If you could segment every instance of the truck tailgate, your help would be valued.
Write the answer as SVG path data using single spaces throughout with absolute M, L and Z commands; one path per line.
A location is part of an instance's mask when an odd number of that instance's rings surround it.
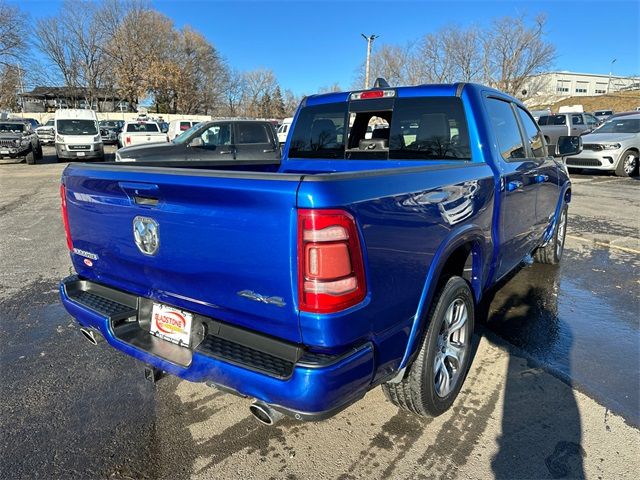
M 71 256 L 78 274 L 84 278 L 196 312 L 219 320 L 300 343 L 300 332 L 293 294 L 296 281 L 292 273 L 292 259 L 296 258 L 296 227 L 295 218 L 296 194 L 300 179 L 297 175 L 115 166 L 94 166 L 81 164 L 69 166 L 61 178 L 66 189 L 68 219 L 74 251 Z M 158 248 L 154 255 L 144 254 L 134 240 L 134 220 L 138 216 L 157 222 Z

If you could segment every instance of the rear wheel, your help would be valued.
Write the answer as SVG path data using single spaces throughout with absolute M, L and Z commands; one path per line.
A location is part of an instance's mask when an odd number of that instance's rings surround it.
M 427 417 L 440 415 L 450 408 L 461 388 L 468 370 L 471 358 L 471 341 L 474 325 L 474 300 L 469 286 L 465 280 L 454 275 L 440 289 L 435 298 L 427 320 L 428 327 L 418 355 L 409 368 L 404 378 L 398 383 L 388 383 L 381 385 L 386 397 L 397 406 L 416 414 Z
M 638 175 L 639 162 L 638 161 L 638 153 L 632 150 L 624 152 L 618 163 L 617 167 L 615 172 L 617 176 L 625 177 L 636 176 Z
M 43 151 L 42 146 L 39 142 L 35 150 L 35 156 L 36 160 L 42 159 L 43 157 Z
M 537 248 L 534 254 L 534 259 L 537 263 L 550 264 L 558 264 L 561 260 L 564 248 L 568 218 L 568 206 L 565 204 L 562 209 L 554 232 L 552 238 L 546 246 Z

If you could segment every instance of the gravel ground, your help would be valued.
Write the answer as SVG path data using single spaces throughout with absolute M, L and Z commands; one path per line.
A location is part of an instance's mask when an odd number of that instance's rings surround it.
M 40 166 L 0 165 L 0 360 L 3 373 L 0 394 L 0 478 L 169 478 L 282 478 L 286 479 L 329 478 L 636 478 L 640 460 L 640 433 L 637 428 L 638 399 L 638 263 L 640 258 L 638 180 L 576 174 L 565 265 L 560 270 L 538 265 L 524 270 L 495 293 L 486 321 L 477 330 L 475 359 L 460 396 L 451 411 L 435 419 L 420 419 L 401 412 L 385 400 L 379 388 L 332 419 L 317 423 L 301 423 L 286 419 L 272 428 L 259 425 L 247 412 L 250 402 L 201 385 L 167 377 L 154 387 L 143 380 L 141 364 L 105 345 L 94 347 L 82 339 L 75 323 L 58 303 L 56 282 L 71 269 L 59 212 L 59 176 L 64 167 L 48 156 Z M 584 321 L 601 319 L 603 311 L 621 336 L 632 338 L 630 344 L 605 340 L 611 332 L 586 328 Z M 598 357 L 592 339 L 601 337 L 604 350 L 630 352 L 630 358 L 608 354 Z

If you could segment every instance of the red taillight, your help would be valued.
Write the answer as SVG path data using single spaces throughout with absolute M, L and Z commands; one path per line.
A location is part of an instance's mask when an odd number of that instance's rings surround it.
M 364 267 L 358 233 L 354 219 L 349 213 L 341 210 L 325 210 L 299 209 L 298 214 L 298 283 L 300 310 L 315 313 L 331 313 L 346 309 L 362 301 L 366 293 Z
M 71 238 L 70 230 L 69 225 L 67 208 L 66 191 L 64 184 L 61 184 L 60 188 L 61 202 L 61 208 L 62 216 L 66 237 L 67 245 L 69 250 L 73 250 L 73 246 Z
M 125 138 L 125 142 L 128 144 L 132 143 L 131 142 L 131 138 L 130 136 L 126 136 Z

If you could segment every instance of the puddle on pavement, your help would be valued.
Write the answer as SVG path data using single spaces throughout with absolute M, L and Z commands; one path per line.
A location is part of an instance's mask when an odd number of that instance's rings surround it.
M 622 254 L 605 249 L 578 247 L 565 250 L 565 256 L 560 267 L 535 264 L 522 270 L 496 292 L 488 311 L 487 328 L 522 349 L 613 411 L 619 413 L 635 425 L 640 425 L 638 368 L 640 357 L 638 274 L 640 270 L 637 256 Z

